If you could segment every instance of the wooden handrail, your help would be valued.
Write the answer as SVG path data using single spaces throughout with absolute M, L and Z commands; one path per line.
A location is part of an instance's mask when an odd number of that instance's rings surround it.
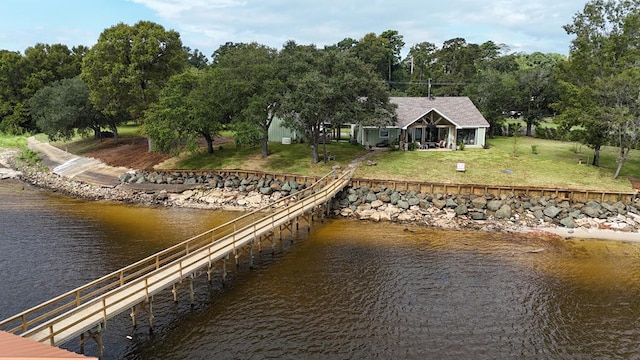
M 5 330 L 13 333 L 26 332 L 37 324 L 57 316 L 70 308 L 79 307 L 89 302 L 96 296 L 127 285 L 135 281 L 145 274 L 149 274 L 179 259 L 188 254 L 209 246 L 234 233 L 236 229 L 243 228 L 279 208 L 286 209 L 288 204 L 302 200 L 313 195 L 332 181 L 335 173 L 331 172 L 323 176 L 310 186 L 300 191 L 282 198 L 273 203 L 239 217 L 170 247 L 102 277 L 89 283 L 74 289 L 4 320 L 0 321 L 0 329 L 6 328 L 11 324 L 19 322 L 18 326 Z
M 159 269 L 153 271 L 146 276 L 135 279 L 130 282 L 96 298 L 90 300 L 73 310 L 59 315 L 57 318 L 49 320 L 23 333 L 22 336 L 34 336 L 39 341 L 47 341 L 54 345 L 59 344 L 69 339 L 72 334 L 65 334 L 61 340 L 54 337 L 72 329 L 79 332 L 73 327 L 84 322 L 92 322 L 91 327 L 94 323 L 105 322 L 109 318 L 116 315 L 110 308 L 121 309 L 133 303 L 140 301 L 140 291 L 144 291 L 146 299 L 165 288 L 168 284 L 175 283 L 175 278 L 181 279 L 186 274 L 191 274 L 201 267 L 211 262 L 212 248 L 217 248 L 217 259 L 224 257 L 232 248 L 245 245 L 261 234 L 259 228 L 263 233 L 268 231 L 274 223 L 279 225 L 288 221 L 292 212 L 302 213 L 324 203 L 330 199 L 343 187 L 347 184 L 350 173 L 346 173 L 320 190 L 313 192 L 288 206 L 250 223 L 221 239 L 216 240 L 184 257 L 179 258 Z M 82 312 L 83 317 L 73 316 L 76 312 Z M 118 298 L 119 293 L 127 296 Z M 241 238 L 236 241 L 236 234 Z M 107 303 L 108 298 L 113 301 Z

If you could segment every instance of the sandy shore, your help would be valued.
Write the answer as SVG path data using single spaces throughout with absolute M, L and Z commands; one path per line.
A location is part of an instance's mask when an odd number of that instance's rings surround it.
M 616 241 L 633 242 L 640 243 L 640 233 L 636 232 L 627 232 L 604 229 L 595 229 L 575 228 L 571 229 L 562 227 L 541 227 L 539 228 L 523 228 L 521 232 L 528 233 L 546 233 L 552 235 L 561 237 L 565 239 L 572 239 L 576 238 L 581 239 L 595 239 Z

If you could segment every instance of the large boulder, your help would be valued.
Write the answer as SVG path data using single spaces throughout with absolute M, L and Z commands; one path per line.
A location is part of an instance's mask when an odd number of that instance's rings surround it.
M 467 214 L 468 212 L 467 206 L 464 203 L 457 206 L 454 211 L 455 211 L 456 215 L 458 215 L 458 216 Z
M 401 196 L 399 192 L 395 191 L 390 195 L 390 203 L 394 205 L 396 205 L 401 198 Z
M 381 193 L 378 193 L 377 195 L 377 199 L 385 203 L 390 203 L 391 201 L 390 195 L 385 192 Z
M 470 215 L 472 219 L 477 221 L 486 220 L 487 218 L 485 213 L 480 211 L 474 211 L 470 213 Z
M 471 200 L 471 202 L 473 208 L 478 209 L 484 209 L 484 208 L 487 204 L 487 200 L 483 197 L 477 197 Z
M 410 208 L 408 207 L 410 207 L 408 202 L 404 200 L 398 200 L 397 203 L 397 207 L 405 210 Z
M 433 199 L 432 203 L 433 207 L 438 208 L 436 209 L 442 210 L 446 205 L 446 201 L 442 199 Z
M 503 204 L 502 201 L 498 200 L 491 200 L 486 205 L 488 210 L 493 211 L 497 211 L 501 208 Z
M 601 208 L 599 204 L 598 204 L 597 208 L 596 206 L 590 206 L 587 204 L 580 209 L 581 212 L 589 217 L 596 218 L 600 217 L 601 213 L 600 210 Z
M 444 205 L 448 208 L 452 208 L 452 209 L 457 207 L 458 205 L 458 204 L 454 199 L 450 198 L 449 197 L 446 201 L 446 205 Z
M 577 225 L 575 221 L 572 217 L 568 216 L 560 220 L 560 224 L 568 228 L 576 228 L 577 226 Z
M 495 216 L 496 219 L 509 219 L 511 216 L 512 211 L 511 206 L 507 205 L 503 205 L 501 208 L 496 211 L 494 216 Z
M 555 218 L 562 210 L 559 208 L 555 206 L 549 206 L 543 210 L 544 215 L 549 217 L 550 218 Z

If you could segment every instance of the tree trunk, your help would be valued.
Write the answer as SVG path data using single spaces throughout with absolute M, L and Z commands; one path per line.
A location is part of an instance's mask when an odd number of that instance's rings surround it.
M 311 145 L 312 151 L 312 155 L 313 161 L 312 159 L 313 164 L 317 164 L 319 161 L 318 148 L 317 144 L 313 144 Z
M 616 161 L 617 163 L 617 167 L 615 172 L 613 176 L 613 179 L 617 179 L 621 170 L 621 169 L 627 158 L 628 152 L 628 148 L 622 147 L 621 146 L 620 155 Z
M 532 124 L 531 122 L 527 122 L 526 125 L 526 135 L 527 137 L 531 137 L 532 133 Z
M 261 148 L 262 150 L 262 158 L 267 158 L 268 156 L 268 145 L 269 137 L 268 133 L 269 129 L 274 117 L 275 116 L 273 112 L 270 112 L 267 118 L 266 122 L 263 122 L 260 124 L 262 132 Z
M 618 160 L 617 163 L 617 167 L 615 172 L 613 176 L 613 179 L 617 179 L 619 175 L 619 174 L 624 162 L 624 160 Z
M 323 151 L 323 157 L 324 163 L 327 163 L 328 161 L 328 156 L 326 148 L 326 130 L 325 132 L 322 139 Z
M 213 136 L 212 138 L 211 134 L 203 134 L 203 138 L 204 137 L 207 144 L 207 152 L 208 154 L 212 154 L 214 152 L 213 143 Z
M 261 144 L 262 158 L 267 158 L 268 156 L 268 137 L 263 137 L 261 141 Z
M 594 155 L 592 163 L 592 165 L 597 167 L 599 166 L 600 150 L 600 146 L 596 146 L 595 148 L 594 146 Z
M 117 126 L 110 126 L 110 130 L 111 130 L 114 136 L 114 144 L 118 144 L 119 142 L 119 136 Z

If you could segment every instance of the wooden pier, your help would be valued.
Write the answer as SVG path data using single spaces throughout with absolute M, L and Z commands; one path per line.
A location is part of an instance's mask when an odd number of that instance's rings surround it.
M 137 314 L 146 315 L 149 326 L 153 328 L 153 295 L 171 287 L 176 301 L 179 288 L 186 287 L 193 303 L 193 278 L 206 273 L 210 280 L 215 264 L 222 262 L 224 279 L 228 260 L 237 264 L 240 250 L 248 251 L 250 264 L 252 266 L 254 247 L 261 248 L 261 242 L 267 240 L 273 242 L 276 231 L 293 231 L 304 220 L 310 227 L 315 214 L 324 214 L 332 198 L 349 183 L 352 172 L 346 172 L 338 177 L 333 171 L 302 191 L 288 196 L 268 206 L 242 216 L 139 261 L 0 322 L 0 330 L 12 333 L 41 342 L 57 346 L 80 336 L 81 349 L 85 341 L 92 339 L 96 341 L 102 358 L 102 343 L 101 334 L 111 318 L 128 310 L 135 327 Z

